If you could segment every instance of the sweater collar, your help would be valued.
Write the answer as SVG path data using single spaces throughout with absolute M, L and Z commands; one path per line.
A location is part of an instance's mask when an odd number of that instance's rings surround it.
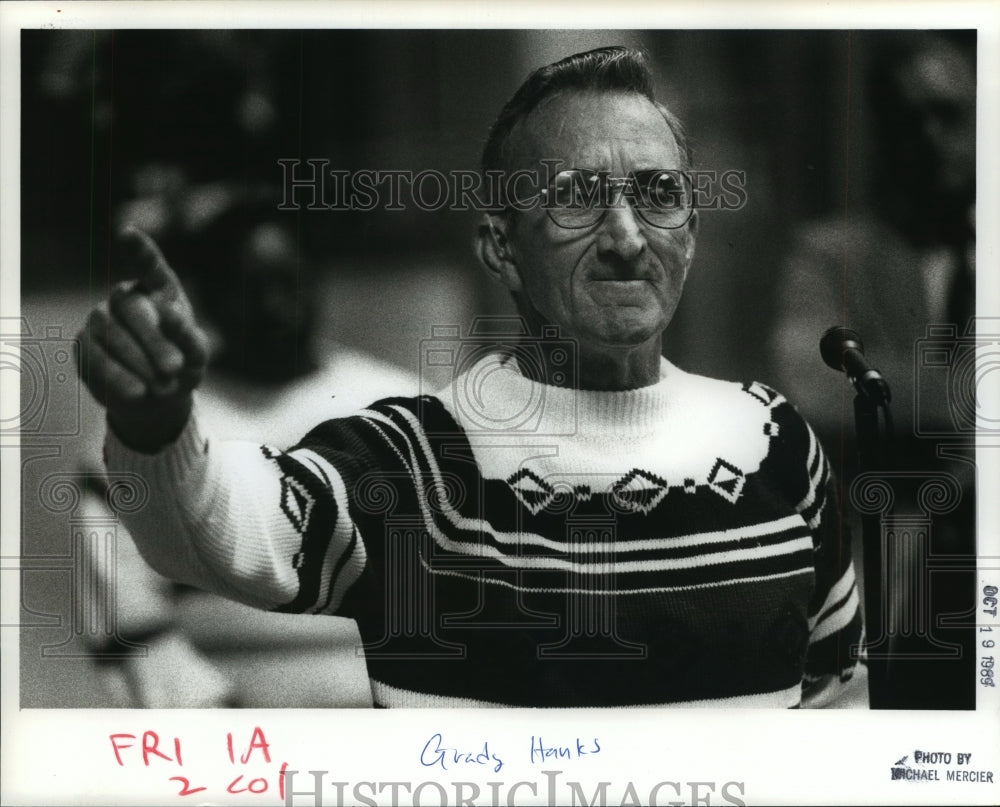
M 482 358 L 473 366 L 453 380 L 451 394 L 459 421 L 467 431 L 503 434 L 563 435 L 595 433 L 605 435 L 651 432 L 674 408 L 688 375 L 661 356 L 659 381 L 651 385 L 626 391 L 583 390 L 533 381 L 522 374 L 514 357 L 493 353 Z

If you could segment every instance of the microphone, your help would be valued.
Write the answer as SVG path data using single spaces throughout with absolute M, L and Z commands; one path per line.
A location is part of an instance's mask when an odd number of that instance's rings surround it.
M 825 363 L 834 370 L 846 372 L 858 392 L 878 404 L 888 404 L 891 400 L 891 393 L 887 383 L 878 370 L 869 365 L 864 354 L 864 348 L 858 333 L 842 326 L 834 326 L 826 331 L 820 340 L 820 352 Z

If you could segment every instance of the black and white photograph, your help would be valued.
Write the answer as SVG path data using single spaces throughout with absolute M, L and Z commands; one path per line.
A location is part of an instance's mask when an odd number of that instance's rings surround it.
M 1000 628 L 1000 274 L 997 270 L 999 18 L 989 4 L 885 4 L 859 15 L 787 5 L 706 3 L 702 12 L 546 4 L 532 16 L 495 6 L 435 8 L 306 4 L 14 4 L 2 4 L 2 182 L 3 803 L 330 805 L 995 803 L 1000 796 L 1000 709 L 995 665 Z

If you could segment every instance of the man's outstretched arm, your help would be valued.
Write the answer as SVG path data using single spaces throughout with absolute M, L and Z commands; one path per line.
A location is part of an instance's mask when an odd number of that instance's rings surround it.
M 208 355 L 206 337 L 197 324 L 185 290 L 151 238 L 131 228 L 120 237 L 122 281 L 113 288 L 108 301 L 93 311 L 81 335 L 81 377 L 96 399 L 106 407 L 109 426 L 105 449 L 109 470 L 135 472 L 146 482 L 150 495 L 146 506 L 124 517 L 142 555 L 151 566 L 164 575 L 258 607 L 278 608 L 296 599 L 301 583 L 295 564 L 306 538 L 302 523 L 287 516 L 287 474 L 274 459 L 280 455 L 285 463 L 300 463 L 277 451 L 253 443 L 216 441 L 200 429 L 192 394 L 202 379 Z M 328 473 L 304 464 L 297 485 L 310 487 L 309 496 L 317 502 L 311 532 L 329 530 L 328 560 L 348 551 L 350 528 L 338 522 L 347 519 L 348 506 L 338 507 Z

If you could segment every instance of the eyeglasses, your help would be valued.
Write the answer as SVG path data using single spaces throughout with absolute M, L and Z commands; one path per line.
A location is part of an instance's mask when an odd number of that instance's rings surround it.
M 548 187 L 540 192 L 543 207 L 556 225 L 566 229 L 580 229 L 596 226 L 605 216 L 608 209 L 628 202 L 644 222 L 652 226 L 665 229 L 675 229 L 683 226 L 690 218 L 694 208 L 691 181 L 683 172 L 672 169 L 658 169 L 635 171 L 624 177 L 612 177 L 608 173 L 584 169 L 566 169 L 555 174 Z

